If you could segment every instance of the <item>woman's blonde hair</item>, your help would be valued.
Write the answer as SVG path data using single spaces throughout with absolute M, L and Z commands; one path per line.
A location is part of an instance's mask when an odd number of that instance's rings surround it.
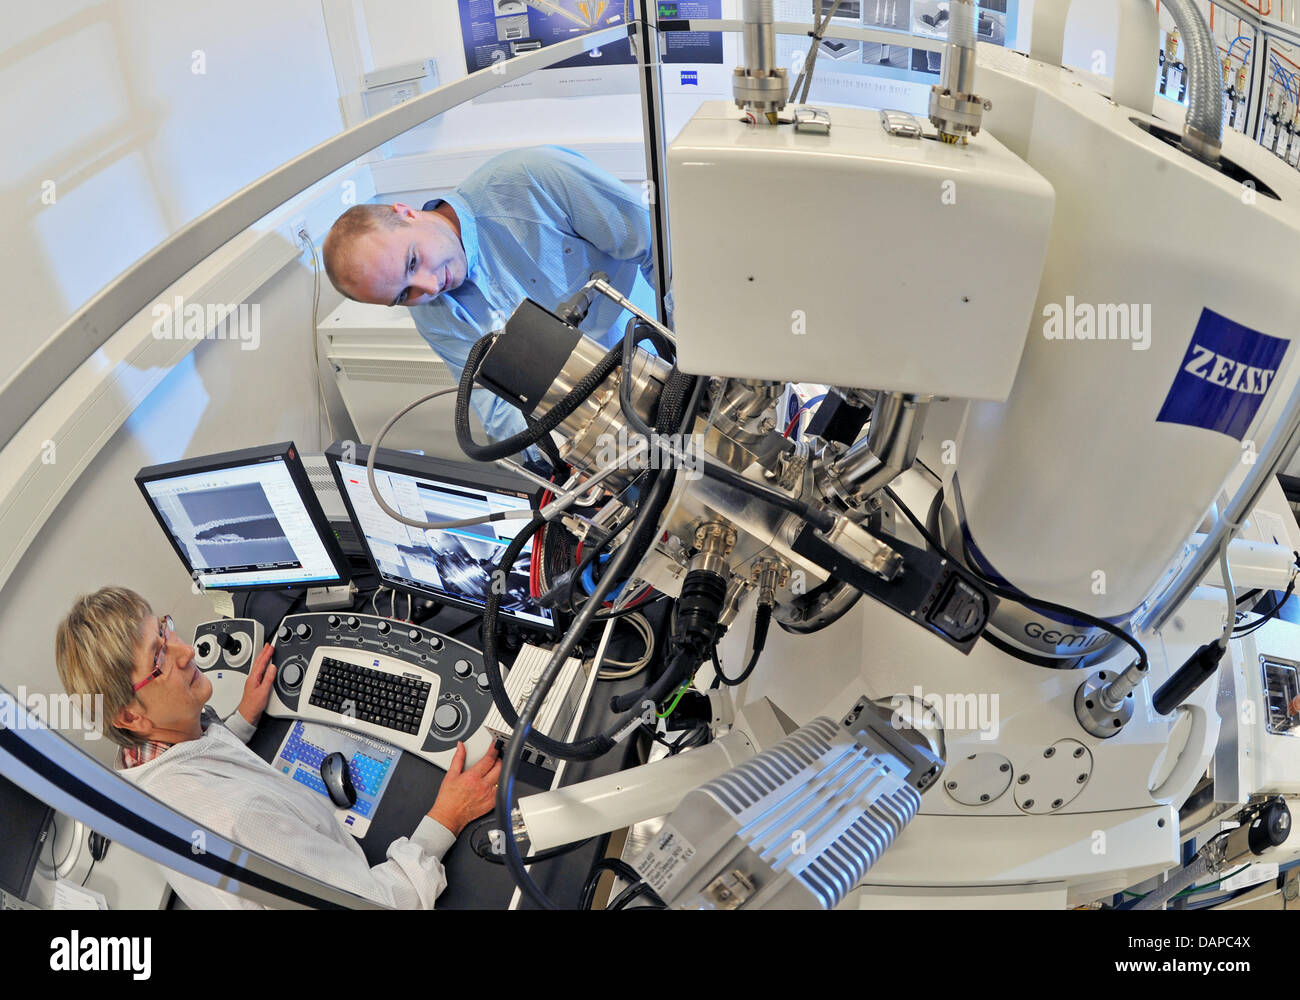
M 132 681 L 142 622 L 153 613 L 150 605 L 137 593 L 127 588 L 110 586 L 78 598 L 56 631 L 55 654 L 58 673 L 67 692 L 74 695 L 102 695 L 105 735 L 122 747 L 139 746 L 143 741 L 133 733 L 115 726 L 112 720 L 135 699 Z

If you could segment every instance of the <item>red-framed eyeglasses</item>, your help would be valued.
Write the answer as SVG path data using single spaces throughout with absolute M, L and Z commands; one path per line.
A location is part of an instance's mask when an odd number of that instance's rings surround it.
M 174 633 L 174 622 L 170 614 L 160 617 L 159 635 L 161 640 L 159 650 L 155 658 L 154 669 L 146 678 L 133 686 L 133 692 L 137 692 L 152 681 L 162 676 L 167 653 L 167 637 L 169 633 Z

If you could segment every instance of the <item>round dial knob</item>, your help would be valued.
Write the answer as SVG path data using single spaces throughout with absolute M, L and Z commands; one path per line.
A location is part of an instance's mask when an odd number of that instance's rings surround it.
M 346 620 L 346 624 L 350 629 L 354 630 L 358 629 L 360 624 L 359 619 L 355 616 L 349 616 Z
M 222 647 L 232 656 L 238 656 L 242 648 L 242 644 L 238 638 L 234 635 L 227 635 L 222 642 Z
M 407 636 L 411 643 L 418 643 L 421 639 L 421 632 L 417 629 L 413 628 L 408 631 Z
M 487 674 L 483 673 L 478 675 L 476 682 L 479 689 L 485 691 L 489 690 L 490 686 Z
M 195 650 L 199 657 L 205 659 L 211 655 L 212 647 L 210 640 L 205 638 L 198 641 L 195 646 Z
M 284 666 L 278 677 L 287 688 L 296 688 L 301 682 L 303 678 L 303 671 L 301 665 L 296 662 L 290 662 Z
M 429 639 L 429 644 L 433 649 L 438 650 L 442 649 L 443 643 L 441 639 L 436 635 L 432 635 Z
M 380 621 L 377 626 L 377 631 L 382 635 L 387 635 L 391 630 L 391 624 L 387 621 Z
M 304 622 L 296 625 L 294 630 L 297 636 L 301 639 L 308 639 L 312 633 L 311 626 Z
M 433 722 L 435 727 L 444 732 L 454 731 L 460 724 L 462 716 L 457 706 L 451 703 L 443 703 L 435 710 Z
M 340 621 L 339 616 L 332 614 L 327 617 L 327 623 L 330 628 L 338 628 Z
M 289 626 L 283 624 L 278 631 L 277 636 L 279 642 L 287 642 L 291 637 L 293 633 Z
M 464 678 L 469 676 L 473 672 L 473 667 L 471 663 L 464 659 L 459 659 L 454 665 L 454 670 L 457 676 Z

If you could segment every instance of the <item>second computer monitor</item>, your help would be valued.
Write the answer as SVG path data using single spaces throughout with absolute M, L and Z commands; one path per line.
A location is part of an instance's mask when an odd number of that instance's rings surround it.
M 454 529 L 422 529 L 405 525 L 385 513 L 372 496 L 367 477 L 368 449 L 332 446 L 325 452 L 374 571 L 384 585 L 430 597 L 435 600 L 481 610 L 493 586 L 498 562 L 510 542 L 528 523 L 528 518 L 508 519 Z M 486 465 L 471 466 L 379 448 L 375 464 L 376 485 L 387 504 L 409 519 L 428 522 L 462 520 L 504 511 L 529 511 L 530 503 L 526 482 Z M 535 604 L 529 593 L 531 539 L 501 582 L 500 614 L 534 628 L 552 632 L 555 623 L 550 611 Z

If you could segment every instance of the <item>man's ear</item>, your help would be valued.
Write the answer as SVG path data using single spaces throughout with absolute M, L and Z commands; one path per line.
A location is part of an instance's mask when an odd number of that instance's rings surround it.
M 416 210 L 410 206 L 401 202 L 392 204 L 393 210 L 403 219 L 407 221 L 414 221 L 417 216 Z

